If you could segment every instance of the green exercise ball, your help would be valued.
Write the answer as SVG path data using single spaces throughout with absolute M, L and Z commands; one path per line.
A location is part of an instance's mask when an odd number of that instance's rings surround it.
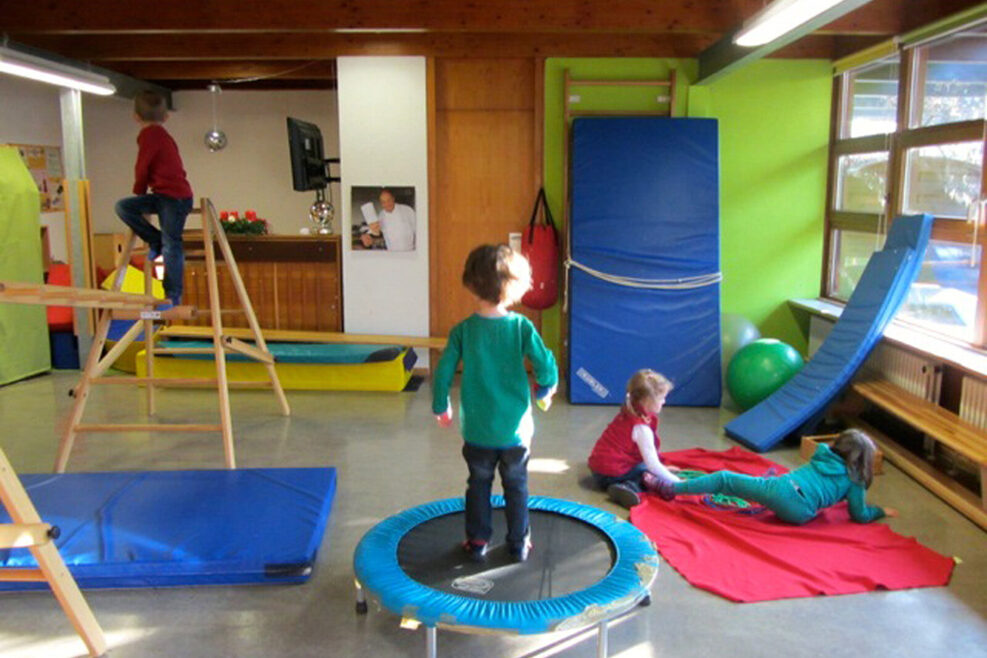
M 800 354 L 791 346 L 779 340 L 767 338 L 763 338 L 754 341 L 739 349 L 730 361 L 727 372 L 727 388 L 732 398 L 741 409 L 746 410 L 761 402 L 779 388 L 801 369 L 804 363 Z

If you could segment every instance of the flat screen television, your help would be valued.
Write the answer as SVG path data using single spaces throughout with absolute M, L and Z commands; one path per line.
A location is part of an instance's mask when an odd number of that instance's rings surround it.
M 325 188 L 329 180 L 327 172 L 322 135 L 320 129 L 314 124 L 290 117 L 287 117 L 287 124 L 292 174 L 293 189 L 297 191 L 320 190 Z

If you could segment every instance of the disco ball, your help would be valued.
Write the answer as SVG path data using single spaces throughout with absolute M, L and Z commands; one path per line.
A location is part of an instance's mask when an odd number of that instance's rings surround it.
M 311 221 L 319 227 L 319 232 L 324 234 L 331 233 L 331 224 L 334 214 L 334 209 L 333 205 L 325 201 L 317 201 L 310 206 L 309 215 Z
M 227 138 L 224 132 L 218 129 L 214 129 L 207 132 L 204 137 L 204 143 L 211 152 L 215 152 L 223 149 L 227 144 Z

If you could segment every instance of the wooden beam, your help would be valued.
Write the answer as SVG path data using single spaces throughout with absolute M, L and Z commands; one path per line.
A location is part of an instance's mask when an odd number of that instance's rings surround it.
M 194 3 L 182 2 L 158 4 L 151 13 L 140 3 L 121 3 L 115 0 L 48 0 L 43 3 L 5 3 L 0 15 L 0 22 L 8 32 L 88 33 L 123 31 L 128 32 L 187 32 L 190 26 L 219 33 L 307 28 L 324 31 L 342 29 L 523 32 L 542 31 L 583 31 L 587 30 L 663 32 L 677 30 L 720 32 L 757 11 L 763 5 L 762 0 L 662 0 L 625 0 L 618 2 L 575 0 L 507 0 L 467 3 L 456 0 L 344 0 L 333 3 L 252 3 L 246 6 L 238 0 L 216 0 Z M 886 24 L 888 17 L 876 17 Z
M 445 349 L 446 337 L 417 337 L 390 335 L 353 334 L 348 333 L 284 330 L 266 330 L 261 331 L 265 339 L 271 341 L 327 343 L 381 345 L 397 345 L 435 349 Z M 159 332 L 162 338 L 206 338 L 211 336 L 211 328 L 203 326 L 171 326 Z M 224 327 L 224 335 L 250 340 L 253 332 L 246 328 Z
M 494 33 L 457 33 L 347 34 L 311 31 L 295 32 L 268 32 L 248 35 L 223 33 L 87 34 L 15 34 L 20 41 L 78 58 L 94 61 L 108 68 L 121 68 L 117 62 L 162 61 L 264 61 L 287 60 L 298 63 L 341 56 L 414 55 L 461 58 L 560 56 L 585 56 L 693 57 L 716 40 L 717 33 L 690 32 L 686 33 L 613 33 L 589 32 L 580 34 L 568 33 L 534 32 L 514 34 Z M 828 57 L 830 37 L 825 38 Z
M 22 524 L 0 524 L 0 549 L 17 548 L 23 548 L 45 544 L 51 541 L 52 526 L 47 523 L 24 523 Z

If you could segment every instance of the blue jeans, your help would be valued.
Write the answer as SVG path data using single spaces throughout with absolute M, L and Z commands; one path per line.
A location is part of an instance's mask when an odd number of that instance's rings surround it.
M 818 510 L 803 497 L 790 478 L 784 476 L 774 477 L 755 477 L 728 471 L 718 471 L 707 475 L 676 483 L 673 488 L 677 494 L 721 493 L 757 503 L 773 511 L 778 518 L 786 522 L 800 525 L 806 523 L 814 518 Z
M 598 488 L 605 491 L 611 485 L 617 483 L 625 483 L 639 493 L 644 490 L 641 480 L 642 476 L 647 470 L 646 465 L 642 462 L 631 469 L 622 475 L 614 476 L 605 475 L 593 472 L 594 481 Z
M 527 467 L 529 456 L 529 448 L 522 446 L 500 449 L 486 448 L 464 443 L 462 453 L 469 469 L 469 476 L 465 502 L 466 532 L 467 540 L 489 541 L 492 534 L 492 522 L 491 491 L 495 468 L 499 470 L 505 498 L 505 512 L 508 530 L 506 539 L 509 547 L 521 547 L 528 538 L 528 507 Z
M 146 194 L 121 199 L 116 203 L 115 210 L 124 223 L 130 228 L 155 251 L 163 254 L 165 271 L 163 285 L 165 294 L 175 305 L 179 304 L 183 290 L 184 255 L 182 241 L 182 235 L 187 217 L 193 206 L 193 199 L 178 199 L 158 194 Z M 149 222 L 145 216 L 151 214 L 158 214 L 160 230 Z

